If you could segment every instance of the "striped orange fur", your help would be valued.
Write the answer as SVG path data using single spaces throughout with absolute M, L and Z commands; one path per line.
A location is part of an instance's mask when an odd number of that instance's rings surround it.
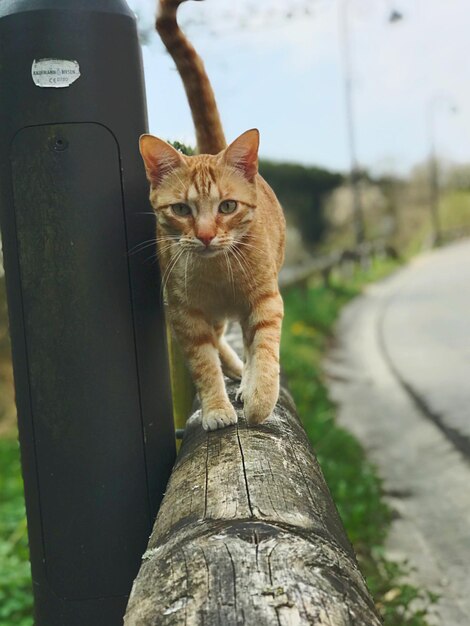
M 201 60 L 177 25 L 176 9 L 183 0 L 160 0 L 157 28 L 182 77 L 195 123 L 200 154 L 190 157 L 182 155 L 167 143 L 150 135 L 141 136 L 140 147 L 150 185 L 150 200 L 157 218 L 157 247 L 171 326 L 186 355 L 201 400 L 203 428 L 211 430 L 235 423 L 238 417 L 227 396 L 223 374 L 240 381 L 239 398 L 243 400 L 245 414 L 250 424 L 262 423 L 271 413 L 279 396 L 279 351 L 283 306 L 278 287 L 278 274 L 284 258 L 285 222 L 282 209 L 273 191 L 257 172 L 259 133 L 254 129 L 246 132 L 227 147 L 213 92 Z M 243 363 L 224 339 L 225 322 L 238 319 L 242 328 L 245 348 Z

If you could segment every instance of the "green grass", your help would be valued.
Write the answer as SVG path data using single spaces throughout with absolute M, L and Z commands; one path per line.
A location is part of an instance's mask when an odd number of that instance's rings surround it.
M 307 290 L 290 290 L 285 295 L 285 318 L 281 351 L 283 368 L 306 430 L 311 440 L 349 537 L 354 546 L 361 569 L 387 626 L 426 626 L 426 610 L 436 599 L 433 595 L 402 582 L 407 571 L 406 564 L 392 563 L 385 558 L 383 546 L 391 519 L 391 512 L 383 499 L 381 482 L 373 465 L 368 462 L 360 445 L 351 434 L 335 424 L 335 407 L 329 399 L 322 373 L 322 362 L 331 340 L 333 326 L 342 307 L 360 292 L 362 285 L 385 276 L 398 266 L 395 262 L 381 261 L 373 264 L 368 271 L 358 273 L 346 283 L 336 279 L 330 288 L 314 284 Z
M 0 439 L 0 626 L 32 626 L 32 601 L 31 580 L 23 490 L 23 484 L 21 478 L 18 443 L 12 439 Z
M 454 190 L 443 193 L 439 205 L 439 213 L 442 230 L 457 228 L 470 225 L 470 192 L 467 190 Z

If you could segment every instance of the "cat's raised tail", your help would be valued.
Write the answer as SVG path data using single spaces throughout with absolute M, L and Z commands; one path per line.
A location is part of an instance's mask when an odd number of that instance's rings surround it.
M 159 7 L 156 22 L 156 28 L 165 46 L 175 63 L 183 82 L 194 122 L 199 154 L 217 154 L 227 146 L 213 90 L 208 77 L 202 60 L 192 45 L 181 30 L 177 21 L 177 12 L 179 5 L 186 0 L 159 0 Z

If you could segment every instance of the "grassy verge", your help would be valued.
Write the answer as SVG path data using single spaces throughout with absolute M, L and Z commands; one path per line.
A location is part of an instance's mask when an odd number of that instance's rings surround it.
M 306 430 L 311 440 L 350 539 L 356 551 L 361 569 L 383 617 L 385 626 L 426 626 L 427 608 L 436 600 L 432 595 L 402 582 L 407 565 L 389 562 L 384 556 L 384 542 L 391 519 L 391 512 L 382 498 L 382 485 L 373 466 L 368 462 L 360 445 L 350 433 L 335 424 L 335 408 L 329 399 L 321 371 L 321 363 L 329 344 L 333 326 L 342 307 L 359 293 L 363 285 L 383 277 L 398 266 L 395 262 L 381 261 L 374 263 L 368 271 L 360 272 L 346 283 L 336 279 L 330 288 L 312 284 L 307 291 L 291 290 L 284 295 L 286 311 L 281 351 L 283 367 Z
M 32 626 L 32 601 L 31 580 L 24 504 L 23 487 L 20 470 L 19 447 L 15 438 L 0 439 L 0 626 Z
M 439 212 L 442 230 L 457 228 L 470 224 L 470 192 L 467 190 L 455 190 L 447 192 L 442 195 L 439 208 Z

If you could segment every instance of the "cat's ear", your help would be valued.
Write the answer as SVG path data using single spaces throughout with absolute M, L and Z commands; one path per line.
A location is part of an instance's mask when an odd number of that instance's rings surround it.
M 226 163 L 241 171 L 247 180 L 251 182 L 253 181 L 258 171 L 259 130 L 255 129 L 251 129 L 241 135 L 226 148 L 223 154 L 223 158 Z
M 145 134 L 140 137 L 139 144 L 140 150 L 144 163 L 148 180 L 154 186 L 158 186 L 166 175 L 185 164 L 182 156 L 178 151 L 165 141 L 148 134 Z

